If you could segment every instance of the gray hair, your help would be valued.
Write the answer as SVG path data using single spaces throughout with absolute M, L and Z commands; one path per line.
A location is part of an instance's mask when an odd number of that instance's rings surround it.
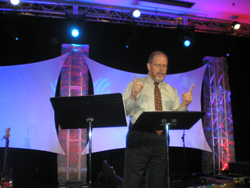
M 152 63 L 155 56 L 158 55 L 162 55 L 166 57 L 168 60 L 168 56 L 163 52 L 159 51 L 154 51 L 156 52 L 152 52 L 149 57 L 148 62 L 151 63 Z

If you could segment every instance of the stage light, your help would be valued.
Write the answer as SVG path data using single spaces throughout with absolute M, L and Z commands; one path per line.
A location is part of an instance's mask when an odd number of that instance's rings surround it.
M 184 46 L 186 47 L 190 47 L 194 41 L 194 35 L 193 31 L 183 31 L 185 32 L 181 32 L 180 35 L 180 39 Z
M 187 47 L 189 47 L 191 43 L 191 41 L 189 40 L 185 40 L 184 42 L 184 46 Z
M 235 30 L 241 29 L 240 28 L 241 26 L 239 22 L 236 21 L 232 23 L 231 28 Z
M 132 16 L 135 18 L 139 18 L 141 15 L 141 13 L 139 9 L 134 9 L 132 13 Z
M 20 2 L 20 0 L 10 0 L 10 3 L 13 5 L 18 5 Z
M 73 37 L 78 37 L 79 35 L 79 30 L 77 29 L 72 29 L 71 34 Z
M 68 34 L 69 40 L 74 40 L 70 42 L 76 43 L 75 42 L 77 41 L 75 40 L 78 40 L 83 37 L 83 23 L 81 21 L 75 20 L 68 20 L 67 22 L 67 26 L 66 26 Z
M 179 36 L 180 41 L 184 46 L 185 47 L 189 47 L 193 44 L 195 40 L 194 31 L 195 27 L 193 26 L 180 25 L 176 28 L 180 31 Z

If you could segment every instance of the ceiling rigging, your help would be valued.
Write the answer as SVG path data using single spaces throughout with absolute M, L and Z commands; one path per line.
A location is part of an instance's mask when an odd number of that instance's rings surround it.
M 145 27 L 156 27 L 170 29 L 178 29 L 180 26 L 194 29 L 195 32 L 209 33 L 216 34 L 225 34 L 238 36 L 243 37 L 250 37 L 250 24 L 246 24 L 242 23 L 240 29 L 236 30 L 232 28 L 232 21 L 223 20 L 208 18 L 204 16 L 199 16 L 180 14 L 174 14 L 165 12 L 153 11 L 145 10 L 141 9 L 141 16 L 137 18 L 132 17 L 132 8 L 122 7 L 115 7 L 111 6 L 86 4 L 68 3 L 60 3 L 44 1 L 26 1 L 28 2 L 23 1 L 18 5 L 13 5 L 8 1 L 0 1 L 0 13 L 5 14 L 13 14 L 31 16 L 47 17 L 49 18 L 66 19 L 70 18 L 85 21 L 105 22 L 109 23 L 118 24 L 132 24 Z

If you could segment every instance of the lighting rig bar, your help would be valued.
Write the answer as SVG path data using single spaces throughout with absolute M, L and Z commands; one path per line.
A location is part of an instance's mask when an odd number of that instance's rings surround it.
M 119 24 L 134 24 L 139 26 L 150 27 L 155 27 L 171 29 L 176 29 L 180 26 L 183 25 L 187 27 L 194 28 L 194 31 L 197 32 L 219 34 L 225 34 L 238 36 L 245 37 L 250 37 L 250 24 L 241 23 L 241 28 L 236 31 L 231 28 L 232 21 L 221 20 L 208 18 L 204 17 L 172 14 L 164 12 L 151 11 L 147 10 L 141 10 L 141 18 L 132 18 L 132 8 L 117 7 L 113 7 L 101 5 L 97 5 L 71 4 L 51 2 L 39 1 L 23 1 L 18 5 L 14 6 L 8 1 L 0 1 L 0 13 L 5 14 L 9 14 L 14 12 L 18 15 L 36 16 L 54 18 L 58 18 L 65 19 L 69 18 L 74 19 L 89 21 L 102 22 L 114 23 Z

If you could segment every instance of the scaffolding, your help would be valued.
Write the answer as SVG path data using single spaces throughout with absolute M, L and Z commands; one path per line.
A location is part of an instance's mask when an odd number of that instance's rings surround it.
M 211 170 L 215 174 L 221 174 L 221 172 L 228 169 L 228 163 L 235 161 L 234 143 L 233 132 L 233 123 L 231 109 L 231 100 L 230 95 L 231 95 L 228 76 L 228 69 L 226 59 L 221 57 L 205 57 L 203 60 L 204 64 L 207 64 L 207 68 L 204 76 L 203 87 L 204 106 L 204 110 L 206 113 L 203 124 L 206 138 L 212 150 L 212 153 L 204 152 L 203 157 L 203 164 L 209 164 L 207 165 L 203 165 L 203 172 L 211 173 Z
M 36 1 L 22 0 L 22 4 L 14 6 L 7 0 L 0 0 L 0 13 L 5 14 L 12 14 L 28 16 L 33 16 L 53 18 L 68 19 L 76 19 L 80 21 L 90 21 L 107 23 L 118 24 L 131 24 L 144 27 L 154 27 L 170 29 L 178 29 L 179 26 L 187 26 L 191 28 L 196 32 L 208 33 L 215 34 L 225 34 L 243 37 L 250 37 L 250 24 L 242 23 L 240 29 L 236 31 L 231 29 L 232 21 L 223 20 L 208 18 L 204 15 L 198 15 L 176 14 L 169 12 L 166 10 L 155 10 L 141 9 L 141 14 L 140 18 L 133 18 L 132 15 L 133 7 L 120 7 L 108 6 L 104 4 L 84 4 L 84 1 L 80 4 L 75 1 L 59 2 L 61 3 L 50 1 Z

